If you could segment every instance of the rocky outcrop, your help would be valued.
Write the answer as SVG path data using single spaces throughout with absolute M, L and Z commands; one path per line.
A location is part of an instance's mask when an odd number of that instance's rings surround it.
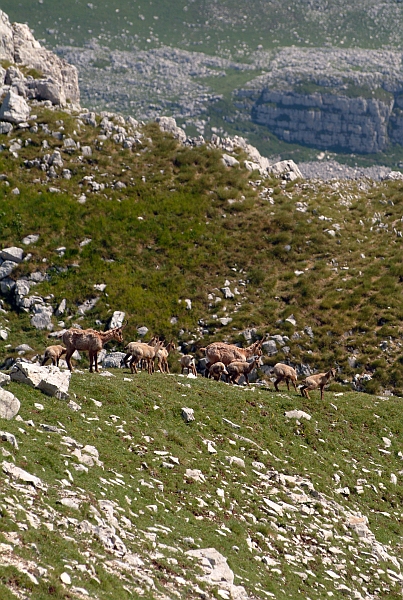
M 0 76 L 0 84 L 4 91 L 12 90 L 19 95 L 40 100 L 49 100 L 55 105 L 64 105 L 68 102 L 79 107 L 80 99 L 77 69 L 50 51 L 42 47 L 35 38 L 27 25 L 19 23 L 11 24 L 7 15 L 0 9 L 0 60 L 5 60 L 30 70 L 30 74 L 25 77 L 21 71 L 13 66 L 6 70 L 1 69 Z
M 389 143 L 388 128 L 394 102 L 392 94 L 388 100 L 360 97 L 352 98 L 341 94 L 325 93 L 303 94 L 299 93 L 264 90 L 252 110 L 252 118 L 254 122 L 265 126 L 276 135 L 287 142 L 302 144 L 319 148 L 341 150 L 362 153 L 376 153 L 385 150 Z M 392 139 L 399 137 L 397 129 L 403 130 L 403 120 L 401 116 Z M 403 134 L 399 142 L 403 142 Z
M 236 107 L 258 124 L 265 126 L 279 138 L 288 142 L 302 144 L 322 149 L 362 153 L 374 153 L 383 151 L 392 143 L 403 145 L 403 71 L 400 53 L 391 51 L 376 51 L 356 49 L 318 48 L 314 49 L 286 48 L 266 57 L 265 74 L 249 82 L 243 90 L 238 90 L 235 100 Z M 265 62 L 261 56 L 261 68 Z

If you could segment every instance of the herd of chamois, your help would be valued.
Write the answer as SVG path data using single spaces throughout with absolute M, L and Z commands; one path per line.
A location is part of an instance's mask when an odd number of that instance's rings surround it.
M 206 361 L 205 370 L 205 375 L 218 381 L 224 376 L 228 383 L 237 383 L 242 375 L 249 387 L 248 375 L 256 368 L 261 365 L 262 347 L 264 339 L 257 341 L 245 348 L 241 348 L 235 345 L 222 342 L 214 342 L 199 350 L 205 352 Z M 123 344 L 123 330 L 127 323 L 103 332 L 92 329 L 86 329 L 70 328 L 63 333 L 62 338 L 64 345 L 54 345 L 46 348 L 41 364 L 45 365 L 49 359 L 54 366 L 59 366 L 59 360 L 64 354 L 68 369 L 72 371 L 71 358 L 75 350 L 88 351 L 90 366 L 88 370 L 98 372 L 98 353 L 108 341 L 114 340 Z M 171 341 L 166 345 L 155 336 L 148 343 L 140 342 L 131 342 L 125 346 L 126 353 L 122 360 L 122 366 L 130 367 L 131 373 L 137 373 L 139 367 L 153 374 L 155 367 L 155 359 L 157 359 L 159 370 L 163 373 L 169 373 L 168 356 L 171 351 L 176 349 L 175 343 Z M 323 400 L 324 389 L 328 382 L 336 376 L 336 371 L 333 367 L 327 372 L 309 376 L 304 379 L 300 388 L 301 394 L 310 400 L 309 391 L 319 389 Z M 297 393 L 297 372 L 290 366 L 278 362 L 273 368 L 271 374 L 275 379 L 274 384 L 275 390 L 279 391 L 278 384 L 285 380 L 289 391 L 291 381 Z M 180 360 L 182 374 L 186 371 L 194 376 L 198 376 L 194 357 L 190 355 L 183 355 Z

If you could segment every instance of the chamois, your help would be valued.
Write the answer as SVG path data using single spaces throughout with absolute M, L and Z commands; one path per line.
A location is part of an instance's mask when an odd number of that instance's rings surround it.
M 219 361 L 212 364 L 209 368 L 208 377 L 212 377 L 214 380 L 218 381 L 220 380 L 222 375 L 224 374 L 224 375 L 228 376 L 228 372 L 224 363 Z
M 176 349 L 175 343 L 171 340 L 166 347 L 162 347 L 157 351 L 156 356 L 158 360 L 158 366 L 162 374 L 164 372 L 169 374 L 170 372 L 168 364 L 168 356 L 171 351 Z
M 297 378 L 297 374 L 295 370 L 291 367 L 287 365 L 281 363 L 277 363 L 274 367 L 271 374 L 276 377 L 274 384 L 275 390 L 279 391 L 278 385 L 280 382 L 285 380 L 287 385 L 288 391 L 290 390 L 290 385 L 289 387 L 290 380 L 293 385 L 296 392 L 298 392 L 296 384 Z
M 234 361 L 245 361 L 253 356 L 261 356 L 262 354 L 261 348 L 264 340 L 258 340 L 248 347 L 242 348 L 232 344 L 228 344 L 221 342 L 215 342 L 210 344 L 205 348 L 200 349 L 205 352 L 208 363 L 207 363 L 206 368 L 208 369 L 210 365 L 220 361 L 227 366 Z
M 182 375 L 184 373 L 184 369 L 187 369 L 188 373 L 192 373 L 193 375 L 197 376 L 197 374 L 194 357 L 191 355 L 183 355 L 180 360 L 181 366 L 181 373 Z
M 336 376 L 336 369 L 332 367 L 327 373 L 321 373 L 309 376 L 302 382 L 301 390 L 301 394 L 310 400 L 308 390 L 313 390 L 319 388 L 321 392 L 321 400 L 323 400 L 324 388 L 330 380 Z
M 127 321 L 123 326 L 117 327 L 104 332 L 101 332 L 91 329 L 82 330 L 74 328 L 70 328 L 63 333 L 62 339 L 66 347 L 66 360 L 69 370 L 72 371 L 71 357 L 75 350 L 88 351 L 90 366 L 89 371 L 93 373 L 93 366 L 96 372 L 99 372 L 97 361 L 98 353 L 108 341 L 115 340 L 121 343 L 123 342 L 122 330 L 127 325 Z
M 46 362 L 50 359 L 53 365 L 59 367 L 59 360 L 62 355 L 66 353 L 66 348 L 60 345 L 53 345 L 46 348 L 44 354 L 43 359 L 40 366 L 44 366 Z
M 248 376 L 254 368 L 260 365 L 261 361 L 260 356 L 255 356 L 253 360 L 249 363 L 245 361 L 234 361 L 227 366 L 228 375 L 227 376 L 227 383 L 236 383 L 242 374 L 244 375 L 247 385 L 250 386 Z
M 138 362 L 144 360 L 146 361 L 148 373 L 151 374 L 154 370 L 154 360 L 157 353 L 163 345 L 163 341 L 157 342 L 157 346 L 151 346 L 147 344 L 139 342 L 132 342 L 126 346 L 125 350 L 127 350 L 132 356 L 130 363 L 130 369 L 132 373 L 138 373 L 136 366 Z

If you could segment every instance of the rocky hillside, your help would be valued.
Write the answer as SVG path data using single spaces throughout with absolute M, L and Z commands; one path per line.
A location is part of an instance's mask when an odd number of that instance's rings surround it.
M 311 402 L 285 390 L 277 394 L 260 387 L 244 389 L 200 378 L 141 373 L 136 376 L 113 368 L 93 375 L 79 371 L 72 374 L 68 400 L 56 400 L 23 383 L 9 383 L 7 392 L 0 387 L 1 430 L 0 441 L 2 484 L 0 491 L 0 596 L 6 600 L 18 598 L 98 599 L 121 598 L 171 599 L 176 597 L 236 600 L 346 598 L 372 600 L 402 597 L 401 504 L 402 450 L 401 399 L 325 391 L 325 407 L 313 391 Z M 4 420 L 4 395 L 20 399 L 21 407 L 15 418 Z
M 247 16 L 241 2 L 178 2 L 167 10 L 167 2 L 138 0 L 135 6 L 125 0 L 114 0 L 105 7 L 77 0 L 73 9 L 22 0 L 18 4 L 5 0 L 2 5 L 14 21 L 27 21 L 37 37 L 79 69 L 80 85 L 84 104 L 95 111 L 108 110 L 149 120 L 166 113 L 173 116 L 190 132 L 210 136 L 212 132 L 248 135 L 263 154 L 288 158 L 303 154 L 298 160 L 312 159 L 315 155 L 309 148 L 376 156 L 366 157 L 371 163 L 397 165 L 402 159 L 400 32 L 403 24 L 402 4 L 393 0 L 380 3 L 376 0 L 354 2 L 354 6 L 344 0 L 332 4 L 319 0 L 289 6 L 277 0 L 250 2 Z M 244 94 L 254 89 L 253 98 Z M 400 146 L 395 157 L 394 145 Z

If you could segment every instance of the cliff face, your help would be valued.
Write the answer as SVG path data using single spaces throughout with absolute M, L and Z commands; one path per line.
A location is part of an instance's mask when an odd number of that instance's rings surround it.
M 57 99 L 57 103 L 64 104 L 68 101 L 79 106 L 80 98 L 77 69 L 51 52 L 41 47 L 40 43 L 35 39 L 27 25 L 18 23 L 11 24 L 7 15 L 0 9 L 0 60 L 8 61 L 18 66 L 22 65 L 29 68 L 34 69 L 42 74 L 42 79 L 36 80 L 38 84 L 34 88 L 52 88 L 52 98 Z M 32 89 L 32 81 L 27 87 Z
M 358 97 L 354 98 L 327 93 L 302 94 L 293 92 L 284 92 L 264 90 L 252 109 L 252 118 L 254 122 L 265 126 L 280 138 L 286 141 L 327 149 L 334 149 L 362 153 L 375 153 L 385 150 L 391 139 L 397 143 L 403 143 L 403 117 L 393 113 L 394 103 L 393 95 L 387 100 Z M 388 127 L 391 122 L 396 122 L 391 135 L 388 134 Z

